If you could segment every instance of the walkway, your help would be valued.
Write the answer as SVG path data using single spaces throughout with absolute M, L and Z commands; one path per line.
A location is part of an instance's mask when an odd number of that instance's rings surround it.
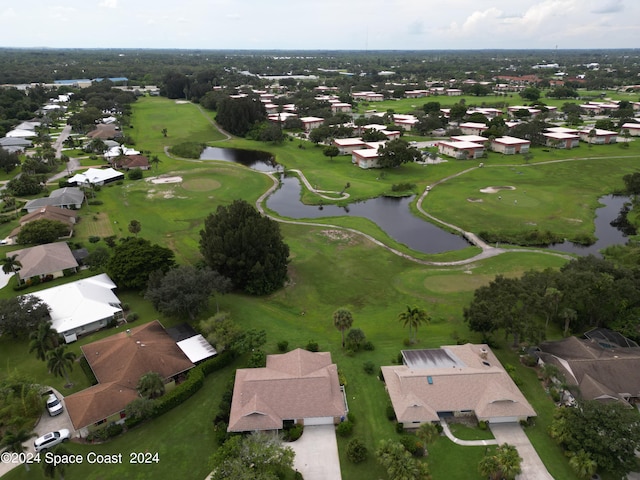
M 453 435 L 446 421 L 441 418 L 440 421 L 440 425 L 442 426 L 444 434 L 454 443 L 463 446 L 479 446 L 498 445 L 498 441 L 496 439 L 476 440 L 465 440 L 459 439 Z

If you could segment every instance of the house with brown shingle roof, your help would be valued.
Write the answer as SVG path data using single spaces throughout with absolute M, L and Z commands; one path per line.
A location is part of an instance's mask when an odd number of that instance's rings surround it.
M 493 423 L 516 422 L 536 415 L 534 410 L 487 345 L 464 344 L 460 345 L 444 346 L 438 349 L 408 350 L 402 351 L 403 365 L 381 367 L 387 391 L 390 397 L 398 422 L 403 423 L 406 429 L 413 429 L 424 423 L 437 422 L 441 416 L 462 416 L 474 414 L 478 419 Z
M 64 398 L 74 429 L 81 431 L 81 436 L 85 436 L 93 429 L 105 423 L 116 422 L 124 420 L 124 409 L 130 402 L 139 397 L 136 388 L 141 376 L 152 371 L 158 373 L 166 382 L 166 389 L 169 390 L 178 376 L 191 369 L 194 365 L 166 332 L 158 320 L 145 324 L 80 347 L 99 384 Z
M 12 256 L 16 254 L 16 260 L 20 262 L 21 267 L 16 274 L 21 282 L 33 277 L 43 277 L 50 275 L 56 278 L 64 275 L 64 271 L 71 269 L 76 271 L 78 264 L 66 242 L 56 242 L 13 251 L 7 254 Z
M 332 363 L 330 352 L 310 352 L 300 348 L 287 353 L 267 356 L 266 368 L 237 369 L 236 374 L 228 431 L 235 432 L 282 429 L 285 423 L 291 422 L 306 425 L 337 424 L 347 415 L 346 402 L 343 389 L 340 385 L 336 365 Z
M 33 221 L 44 220 L 58 221 L 64 224 L 68 227 L 68 237 L 71 237 L 73 233 L 73 227 L 77 220 L 77 212 L 69 209 L 60 208 L 50 205 L 46 205 L 41 208 L 33 211 L 20 218 L 20 226 L 15 228 L 7 237 L 7 243 L 11 244 L 15 243 L 15 240 L 20 232 L 21 228 L 28 223 Z
M 543 342 L 539 346 L 540 350 L 539 357 L 546 363 L 550 363 L 558 367 L 568 385 L 575 385 L 584 400 L 596 400 L 604 402 L 619 401 L 632 404 L 640 401 L 640 377 L 638 373 L 640 369 L 640 347 L 634 346 L 625 347 L 608 343 L 604 344 L 594 339 L 581 339 L 572 336 L 558 341 Z
M 143 170 L 147 170 L 150 168 L 150 164 L 149 160 L 146 156 L 142 155 L 123 155 L 113 159 L 112 164 L 114 168 L 128 171 L 128 170 L 136 168 Z

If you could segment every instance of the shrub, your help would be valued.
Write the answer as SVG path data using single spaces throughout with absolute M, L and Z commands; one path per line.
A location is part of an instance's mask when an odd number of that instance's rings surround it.
M 336 430 L 337 434 L 341 436 L 342 437 L 347 437 L 351 435 L 353 430 L 353 423 L 348 420 L 346 420 L 337 425 Z
M 487 421 L 483 420 L 479 420 L 481 421 L 478 421 L 478 428 L 481 430 L 487 430 L 488 426 Z
M 319 346 L 317 342 L 315 341 L 309 341 L 306 346 L 305 349 L 312 352 L 318 352 L 319 350 Z
M 258 349 L 251 353 L 248 363 L 248 368 L 260 368 L 266 366 L 266 354 L 262 349 Z
M 400 183 L 396 184 L 393 184 L 391 188 L 392 192 L 397 192 L 410 191 L 414 189 L 415 189 L 416 185 L 412 183 Z
M 355 419 L 355 415 L 352 412 L 348 412 L 347 417 L 348 420 L 353 424 L 357 423 L 356 422 Z
M 139 314 L 136 312 L 132 312 L 128 314 L 126 318 L 127 322 L 133 322 L 139 319 Z
M 101 205 L 104 203 L 100 200 L 94 199 L 88 201 L 88 205 Z
M 90 237 L 88 239 L 90 243 L 96 243 L 100 241 L 101 239 L 101 237 L 97 236 L 88 236 Z
M 120 435 L 123 431 L 124 428 L 122 424 L 112 424 L 105 428 L 105 433 L 107 438 L 111 438 Z
M 363 349 L 366 351 L 373 351 L 375 348 L 374 344 L 370 341 L 366 341 L 363 345 Z
M 283 353 L 288 351 L 288 341 L 284 340 L 277 343 L 277 348 L 279 352 L 283 352 Z
M 529 367 L 534 367 L 536 366 L 538 361 L 537 360 L 534 356 L 530 355 L 527 354 L 520 357 L 521 363 Z
M 294 476 L 294 480 L 304 480 L 304 478 L 302 474 L 298 471 L 296 469 Z
M 293 442 L 297 440 L 302 436 L 303 430 L 303 426 L 299 424 L 295 424 L 289 428 L 286 428 L 283 433 L 283 437 L 285 441 L 289 442 Z
M 347 448 L 346 453 L 349 460 L 354 463 L 360 463 L 366 460 L 368 456 L 368 451 L 364 443 L 358 438 L 354 438 L 347 443 Z
M 396 432 L 400 434 L 404 433 L 404 426 L 402 422 L 397 422 L 395 426 Z
M 200 367 L 196 367 L 190 370 L 186 380 L 157 400 L 154 409 L 153 416 L 156 417 L 166 412 L 179 405 L 189 398 L 203 386 L 204 380 L 204 375 L 202 370 Z
M 130 305 L 127 303 L 122 303 L 121 306 L 124 312 L 125 311 L 129 311 L 130 309 Z
M 388 404 L 386 408 L 386 415 L 389 421 L 395 421 L 396 419 L 395 411 L 392 404 Z
M 365 361 L 363 365 L 363 370 L 368 374 L 373 374 L 375 370 L 375 366 L 373 362 L 371 361 Z
M 413 435 L 409 435 L 405 434 L 400 437 L 400 442 L 405 448 L 408 451 L 415 456 L 420 456 L 420 450 L 422 450 L 422 445 L 417 438 Z
M 143 174 L 142 170 L 138 168 L 134 168 L 129 171 L 127 176 L 129 180 L 139 180 L 143 178 Z

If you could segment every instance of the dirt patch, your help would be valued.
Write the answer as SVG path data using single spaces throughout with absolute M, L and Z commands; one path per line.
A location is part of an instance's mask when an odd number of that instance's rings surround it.
M 485 193 L 494 194 L 492 193 L 497 193 L 502 190 L 514 190 L 517 188 L 513 186 L 490 186 L 480 190 L 480 192 Z
M 352 244 L 356 241 L 354 233 L 345 230 L 333 229 L 328 230 L 323 230 L 318 233 L 323 236 L 333 241 L 345 241 L 350 244 Z
M 475 198 L 467 198 L 467 201 L 473 203 L 482 203 L 483 201 L 483 199 Z
M 182 177 L 178 176 L 161 176 L 157 177 L 150 177 L 146 180 L 154 184 L 179 183 L 183 181 Z
M 217 189 L 221 187 L 221 183 L 217 180 L 205 178 L 198 178 L 192 179 L 182 182 L 182 187 L 187 190 L 200 192 L 209 191 Z
M 191 102 L 184 100 L 176 100 L 175 103 L 178 104 L 188 104 Z

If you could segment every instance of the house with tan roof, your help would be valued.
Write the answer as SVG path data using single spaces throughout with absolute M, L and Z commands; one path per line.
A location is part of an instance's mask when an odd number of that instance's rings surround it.
M 477 419 L 493 423 L 517 422 L 537 415 L 534 410 L 487 345 L 466 344 L 445 346 L 436 349 L 408 350 L 402 351 L 403 365 L 381 367 L 387 391 L 390 397 L 398 422 L 403 423 L 405 428 L 410 429 L 416 428 L 423 423 L 438 422 L 440 417 L 476 415 Z
M 31 278 L 38 277 L 41 279 L 48 276 L 55 278 L 64 276 L 64 270 L 77 270 L 78 264 L 66 242 L 56 242 L 13 251 L 6 254 L 11 256 L 15 255 L 21 266 L 17 273 L 19 281 L 26 281 Z
M 175 384 L 176 380 L 194 366 L 177 344 L 167 333 L 158 320 L 151 322 L 82 346 L 81 350 L 97 380 L 98 384 L 66 397 L 65 403 L 74 427 L 84 437 L 92 430 L 110 423 L 122 423 L 125 417 L 124 408 L 132 401 L 139 398 L 136 387 L 141 376 L 152 371 L 158 373 L 165 381 L 165 390 L 171 390 Z
M 562 374 L 566 383 L 576 387 L 581 397 L 585 400 L 595 400 L 603 402 L 623 402 L 627 404 L 637 404 L 640 400 L 640 348 L 635 344 L 629 346 L 617 344 L 609 340 L 603 342 L 593 338 L 579 338 L 573 336 L 557 341 L 542 342 L 539 346 L 541 351 L 537 354 L 543 362 L 555 365 Z
M 266 367 L 260 368 L 237 369 L 236 374 L 228 431 L 237 432 L 264 430 L 278 430 L 288 423 L 296 423 L 306 425 L 319 425 L 336 424 L 346 417 L 348 411 L 344 391 L 339 382 L 337 370 L 337 366 L 332 362 L 330 352 L 310 352 L 300 348 L 287 353 L 267 356 Z

